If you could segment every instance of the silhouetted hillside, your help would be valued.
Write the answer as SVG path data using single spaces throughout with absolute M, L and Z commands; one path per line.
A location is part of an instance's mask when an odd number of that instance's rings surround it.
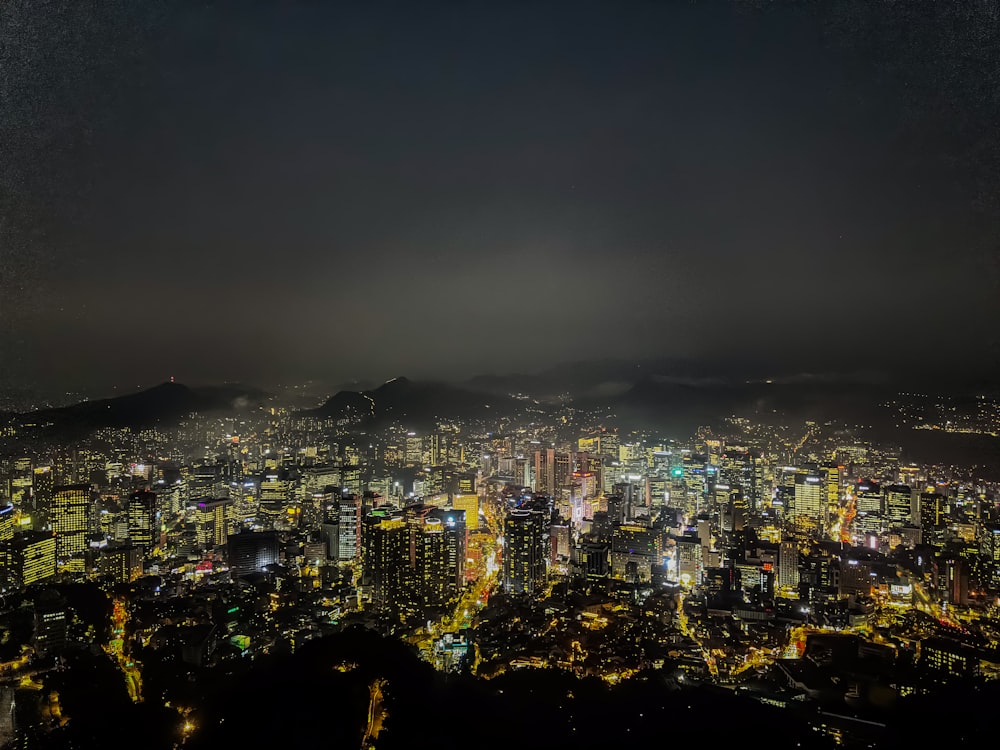
M 443 383 L 419 383 L 400 377 L 389 381 L 373 390 L 359 392 L 341 391 L 329 399 L 319 408 L 307 413 L 314 416 L 337 419 L 352 418 L 375 424 L 397 421 L 416 426 L 430 426 L 442 419 L 474 419 L 509 413 L 515 404 L 506 397 L 486 394 Z
M 265 396 L 261 391 L 239 386 L 216 386 L 201 388 L 193 388 L 177 383 L 167 382 L 146 390 L 113 398 L 83 402 L 65 407 L 35 411 L 15 417 L 15 421 L 26 427 L 34 426 L 38 431 L 50 436 L 70 436 L 83 435 L 101 428 L 137 428 L 172 424 L 192 413 L 208 413 L 234 411 L 259 403 Z

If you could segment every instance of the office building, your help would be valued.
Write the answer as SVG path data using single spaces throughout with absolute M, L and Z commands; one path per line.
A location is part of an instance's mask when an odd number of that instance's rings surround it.
M 50 521 L 52 530 L 56 536 L 56 553 L 59 567 L 70 572 L 83 572 L 85 563 L 84 556 L 88 547 L 87 539 L 90 529 L 90 518 L 92 509 L 91 486 L 86 484 L 59 486 L 54 491 Z
M 148 554 L 159 545 L 160 526 L 156 495 L 152 492 L 143 490 L 131 494 L 127 502 L 128 536 L 131 543 L 142 550 L 144 554 Z
M 469 531 L 476 531 L 479 527 L 479 496 L 476 494 L 460 494 L 455 496 L 452 502 L 453 509 L 464 511 L 466 524 Z
M 651 578 L 653 568 L 661 563 L 662 559 L 661 541 L 662 535 L 654 529 L 638 524 L 623 524 L 613 530 L 611 538 L 611 572 L 614 579 L 632 582 L 648 582 Z
M 0 544 L 9 542 L 13 539 L 15 528 L 16 513 L 13 505 L 9 504 L 0 508 Z
M 464 568 L 466 549 L 464 512 L 460 510 L 446 510 L 418 503 L 403 509 L 374 508 L 364 519 L 362 584 L 371 587 L 371 599 L 377 606 L 399 612 L 403 617 L 422 616 L 427 610 L 443 606 L 457 598 L 464 581 Z
M 812 527 L 818 526 L 825 521 L 829 498 L 829 490 L 825 476 L 822 472 L 814 471 L 797 470 L 794 474 L 794 487 L 792 499 L 792 515 L 797 525 Z
M 512 510 L 504 522 L 502 569 L 503 588 L 507 593 L 532 595 L 540 590 L 546 580 L 546 560 L 548 556 L 548 538 L 545 514 L 539 511 Z
M 337 547 L 339 560 L 343 562 L 351 561 L 357 558 L 361 550 L 362 530 L 362 498 L 355 494 L 344 494 L 340 499 L 338 505 L 338 524 L 339 541 Z
M 911 523 L 911 513 L 912 491 L 910 487 L 905 485 L 892 485 L 885 488 L 885 511 L 887 520 L 891 526 L 900 526 Z
M 196 533 L 198 547 L 202 550 L 208 550 L 226 545 L 229 534 L 228 512 L 232 504 L 227 500 L 204 500 L 196 503 Z
M 44 581 L 56 575 L 57 570 L 56 553 L 57 544 L 55 535 L 51 532 L 35 531 L 28 530 L 15 533 L 9 547 L 9 584 L 14 588 L 20 588 Z
M 246 532 L 228 537 L 228 555 L 229 567 L 235 577 L 263 571 L 267 566 L 279 563 L 279 543 L 277 533 L 269 531 L 254 533 Z
M 97 567 L 100 575 L 108 578 L 116 583 L 130 583 L 143 575 L 143 550 L 139 547 L 128 544 L 114 544 L 101 549 L 97 563 Z

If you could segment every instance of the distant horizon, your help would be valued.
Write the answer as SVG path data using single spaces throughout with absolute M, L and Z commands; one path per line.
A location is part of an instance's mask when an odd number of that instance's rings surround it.
M 766 369 L 754 365 L 740 370 L 734 362 L 726 364 L 716 360 L 649 359 L 636 362 L 622 359 L 605 358 L 562 362 L 550 366 L 504 372 L 480 372 L 468 375 L 398 373 L 384 377 L 328 377 L 242 378 L 180 377 L 171 374 L 131 385 L 104 383 L 0 385 L 0 392 L 8 396 L 33 396 L 69 404 L 77 397 L 92 400 L 115 397 L 147 390 L 172 382 L 195 389 L 230 385 L 258 389 L 273 394 L 304 387 L 313 395 L 334 396 L 337 392 L 372 390 L 397 378 L 403 378 L 420 383 L 440 383 L 477 390 L 483 388 L 483 381 L 508 381 L 513 385 L 525 380 L 530 385 L 556 387 L 563 381 L 567 391 L 588 391 L 629 386 L 650 377 L 680 385 L 732 387 L 755 383 L 831 385 L 895 388 L 920 387 L 931 392 L 952 395 L 980 393 L 989 395 L 1000 391 L 1000 380 L 994 373 L 937 369 L 891 371 L 866 368 L 819 371 Z M 601 380 L 602 371 L 607 371 L 608 377 Z M 574 383 L 581 380 L 587 383 L 583 386 Z

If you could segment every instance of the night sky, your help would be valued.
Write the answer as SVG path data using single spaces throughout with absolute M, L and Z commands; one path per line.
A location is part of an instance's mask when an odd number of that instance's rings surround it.
M 532 371 L 564 361 L 662 356 L 768 362 L 777 370 L 932 363 L 988 373 L 1000 360 L 1000 8 L 997 0 L 804 3 L 255 2 L 4 0 L 0 8 L 0 385 L 150 385 L 173 375 L 185 382 L 467 376 L 482 372 Z

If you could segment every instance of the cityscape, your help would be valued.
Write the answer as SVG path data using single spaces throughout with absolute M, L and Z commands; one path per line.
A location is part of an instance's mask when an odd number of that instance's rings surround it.
M 0 0 L 0 750 L 319 750 L 714 748 L 982 748 L 995 741 L 1000 658 L 1000 0 L 535 0 L 330 2 L 326 0 Z
M 283 397 L 254 393 L 212 406 L 205 395 L 172 381 L 133 395 L 17 414 L 3 427 L 3 660 L 4 740 L 14 747 L 80 746 L 101 736 L 81 714 L 96 671 L 122 702 L 144 707 L 173 730 L 157 740 L 165 747 L 219 741 L 219 696 L 261 665 L 317 649 L 329 673 L 364 675 L 367 710 L 344 708 L 339 730 L 364 747 L 395 747 L 394 715 L 410 697 L 370 650 L 427 664 L 442 679 L 476 681 L 479 691 L 550 672 L 582 690 L 648 690 L 675 703 L 690 692 L 741 715 L 752 702 L 781 712 L 817 746 L 864 747 L 887 741 L 909 702 L 987 688 L 1000 674 L 1000 487 L 995 467 L 912 462 L 905 447 L 869 441 L 859 425 L 747 412 L 708 421 L 684 440 L 621 425 L 614 412 L 577 409 L 570 399 L 498 395 L 398 378 L 369 391 L 340 393 L 305 410 L 287 404 L 307 399 L 308 386 L 289 388 Z M 982 395 L 953 423 L 996 439 L 1000 400 Z M 900 392 L 881 409 L 888 420 L 914 412 L 927 396 Z M 948 434 L 927 410 L 904 430 Z M 359 651 L 316 644 L 361 638 Z M 576 728 L 565 725 L 552 739 L 571 737 Z

